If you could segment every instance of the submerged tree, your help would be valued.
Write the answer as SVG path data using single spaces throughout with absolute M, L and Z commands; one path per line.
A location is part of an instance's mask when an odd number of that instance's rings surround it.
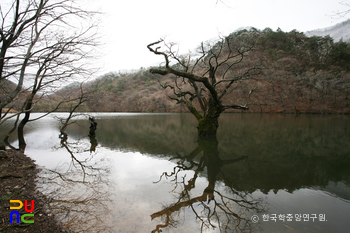
M 243 64 L 243 60 L 253 48 L 256 38 L 255 30 L 249 31 L 241 31 L 224 38 L 213 44 L 203 42 L 197 50 L 196 58 L 192 59 L 190 54 L 187 56 L 180 55 L 175 51 L 173 43 L 166 43 L 162 40 L 152 43 L 147 46 L 150 51 L 157 55 L 163 56 L 165 60 L 165 66 L 163 67 L 150 69 L 150 73 L 164 76 L 170 74 L 173 81 L 172 84 L 165 83 L 160 85 L 165 89 L 169 88 L 173 91 L 169 98 L 181 103 L 185 104 L 189 111 L 195 116 L 198 121 L 198 135 L 206 137 L 216 136 L 218 125 L 218 119 L 221 113 L 228 109 L 234 109 L 247 110 L 251 95 L 253 90 L 247 93 L 247 99 L 245 104 L 225 103 L 224 99 L 225 95 L 237 87 L 241 81 L 249 79 L 253 76 L 259 74 L 261 69 L 255 65 L 249 65 Z M 155 47 L 163 43 L 164 50 L 160 51 L 161 46 Z M 174 66 L 169 64 L 173 61 L 177 62 Z

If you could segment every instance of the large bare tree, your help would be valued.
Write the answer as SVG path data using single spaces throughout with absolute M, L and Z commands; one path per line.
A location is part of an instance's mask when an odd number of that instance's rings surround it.
M 152 43 L 147 46 L 152 53 L 163 56 L 166 64 L 163 67 L 150 69 L 150 73 L 154 74 L 167 75 L 171 75 L 173 82 L 161 84 L 163 88 L 173 90 L 169 97 L 179 103 L 185 104 L 190 112 L 195 116 L 198 121 L 198 135 L 206 137 L 211 136 L 216 136 L 218 127 L 218 119 L 221 113 L 228 109 L 234 109 L 247 110 L 250 99 L 253 89 L 247 95 L 247 99 L 244 104 L 240 104 L 224 101 L 225 95 L 231 91 L 239 83 L 260 73 L 260 68 L 254 64 L 251 66 L 243 65 L 243 60 L 254 47 L 256 36 L 255 30 L 241 31 L 222 38 L 213 43 L 202 43 L 197 50 L 194 58 L 191 57 L 191 53 L 188 55 L 179 55 L 174 43 L 166 43 L 162 40 Z M 171 65 L 172 60 L 177 64 Z

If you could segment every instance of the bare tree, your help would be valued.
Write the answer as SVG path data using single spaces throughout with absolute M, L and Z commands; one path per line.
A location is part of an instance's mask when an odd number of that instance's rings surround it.
M 12 60 L 19 59 L 12 52 L 10 56 L 6 55 L 12 48 L 19 45 L 22 40 L 21 35 L 26 33 L 31 27 L 37 23 L 42 13 L 44 6 L 44 0 L 40 1 L 36 7 L 31 7 L 30 3 L 24 8 L 24 12 L 20 11 L 23 9 L 20 4 L 20 0 L 17 0 L 12 2 L 9 8 L 6 12 L 3 12 L 3 4 L 1 4 L 1 18 L 2 20 L 0 34 L 1 38 L 0 40 L 1 44 L 0 57 L 0 82 L 5 79 L 11 76 L 19 73 L 18 83 L 14 91 L 3 101 L 0 100 L 0 113 L 2 108 L 7 105 L 18 95 L 22 88 L 24 79 L 24 74 L 33 48 L 39 37 L 32 37 L 30 42 L 24 42 L 27 48 L 26 54 L 22 54 L 22 62 L 21 64 L 17 61 L 12 64 L 10 64 Z M 12 22 L 7 22 L 11 20 L 10 13 L 13 12 Z
M 76 122 L 69 122 L 75 117 L 74 113 L 81 105 L 88 101 L 90 97 L 89 93 L 84 93 L 83 87 L 83 83 L 81 83 L 80 86 L 80 95 L 76 98 L 77 102 L 76 104 L 70 107 L 68 118 L 60 119 L 60 121 L 62 125 L 60 128 L 60 131 L 61 135 L 66 135 L 66 133 L 65 131 L 69 124 L 74 123 Z
M 331 17 L 339 19 L 340 18 L 344 18 L 350 11 L 350 2 L 348 1 L 341 1 L 338 3 L 344 6 L 348 7 L 348 9 L 347 10 L 339 11 L 334 12 L 333 16 L 332 14 Z
M 237 84 L 254 76 L 260 73 L 261 69 L 257 66 L 253 65 L 249 67 L 243 63 L 243 58 L 245 58 L 254 47 L 256 36 L 255 30 L 236 33 L 224 38 L 220 38 L 218 42 L 214 43 L 202 43 L 198 49 L 193 60 L 191 56 L 191 52 L 188 56 L 180 55 L 175 50 L 175 43 L 166 43 L 162 40 L 152 43 L 147 46 L 152 53 L 163 56 L 165 61 L 164 67 L 150 69 L 150 73 L 163 75 L 172 75 L 173 84 L 161 84 L 164 89 L 171 88 L 172 94 L 168 96 L 179 103 L 185 104 L 190 112 L 195 116 L 198 121 L 198 135 L 206 137 L 211 136 L 216 136 L 218 125 L 218 119 L 221 113 L 228 109 L 234 109 L 247 110 L 251 95 L 253 90 L 247 93 L 247 99 L 245 104 L 225 103 L 224 98 L 233 88 L 237 88 Z M 173 61 L 177 63 L 174 65 L 169 64 Z M 160 51 L 163 46 L 164 49 Z M 162 42 L 163 45 L 159 46 Z
M 92 12 L 81 9 L 75 0 L 47 0 L 25 1 L 13 0 L 5 12 L 1 4 L 1 12 L 2 22 L 1 26 L 0 79 L 0 85 L 2 80 L 17 80 L 17 85 L 14 91 L 7 96 L 8 97 L 0 102 L 0 109 L 11 104 L 21 91 L 24 83 L 30 86 L 31 92 L 25 92 L 26 100 L 22 112 L 25 112 L 25 116 L 19 124 L 18 129 L 19 139 L 23 137 L 23 129 L 30 117 L 30 113 L 38 93 L 42 96 L 60 86 L 62 82 L 68 82 L 75 78 L 84 77 L 84 79 L 90 75 L 92 70 L 85 67 L 86 61 L 92 49 L 96 44 L 94 40 L 95 37 L 94 32 L 95 25 L 91 19 L 96 12 Z M 20 147 L 26 144 L 23 139 L 19 141 Z M 9 17 L 12 12 L 14 17 Z

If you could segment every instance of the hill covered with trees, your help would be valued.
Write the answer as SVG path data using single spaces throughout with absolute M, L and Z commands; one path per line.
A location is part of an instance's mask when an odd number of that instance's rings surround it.
M 234 67 L 232 74 L 238 75 L 251 66 L 258 67 L 262 70 L 259 75 L 236 81 L 228 90 L 229 94 L 225 97 L 227 102 L 246 102 L 250 91 L 253 91 L 249 103 L 249 109 L 244 112 L 311 113 L 341 113 L 346 114 L 350 113 L 350 44 L 341 40 L 336 42 L 329 36 L 322 37 L 318 36 L 307 37 L 304 33 L 296 31 L 285 32 L 279 29 L 275 31 L 269 28 L 263 30 L 251 29 L 232 32 L 227 38 L 235 39 L 243 35 L 254 37 L 255 43 L 253 49 L 248 52 L 240 63 Z M 165 90 L 160 86 L 175 79 L 172 75 L 163 76 L 151 74 L 148 68 L 141 68 L 137 71 L 128 73 L 109 73 L 82 85 L 76 83 L 60 90 L 48 99 L 44 99 L 37 103 L 34 109 L 36 111 L 47 111 L 60 101 L 59 97 L 68 92 L 79 94 L 81 90 L 89 96 L 87 100 L 81 107 L 80 111 L 125 112 L 184 112 L 188 110 L 184 106 L 173 101 L 166 96 L 171 94 L 171 90 Z M 223 42 L 218 41 L 213 47 L 217 46 Z M 67 110 L 68 106 L 64 106 L 61 111 Z M 182 84 L 181 88 L 186 89 L 186 84 Z M 193 72 L 201 72 L 200 67 Z M 230 110 L 236 112 L 241 110 Z

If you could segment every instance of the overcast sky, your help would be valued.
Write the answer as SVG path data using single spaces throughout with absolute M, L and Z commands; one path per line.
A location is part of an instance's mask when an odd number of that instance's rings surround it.
M 105 44 L 99 49 L 101 66 L 101 74 L 112 71 L 136 69 L 158 64 L 162 59 L 148 51 L 146 45 L 164 37 L 169 41 L 178 42 L 183 52 L 193 49 L 203 41 L 213 38 L 219 35 L 227 35 L 241 27 L 251 26 L 261 29 L 268 27 L 275 30 L 279 27 L 284 31 L 290 31 L 294 29 L 304 32 L 310 30 L 332 26 L 347 19 L 350 15 L 341 19 L 335 19 L 330 16 L 338 12 L 349 10 L 348 6 L 341 5 L 339 0 L 223 0 L 218 2 L 214 0 L 98 0 L 88 6 L 105 13 L 101 18 L 100 27 L 101 42 Z

